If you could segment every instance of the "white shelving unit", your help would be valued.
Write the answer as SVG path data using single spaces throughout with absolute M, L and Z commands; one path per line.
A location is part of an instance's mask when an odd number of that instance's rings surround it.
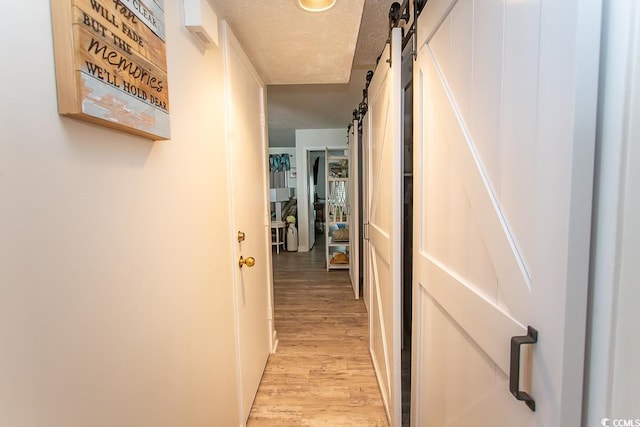
M 349 257 L 351 250 L 351 242 L 349 230 L 350 220 L 349 216 L 348 187 L 349 161 L 347 149 L 333 149 L 327 148 L 325 155 L 325 168 L 326 190 L 325 219 L 326 259 L 327 270 L 336 269 L 349 269 Z

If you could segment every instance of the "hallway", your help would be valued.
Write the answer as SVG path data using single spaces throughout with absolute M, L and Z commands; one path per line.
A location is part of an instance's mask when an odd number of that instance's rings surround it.
M 369 354 L 367 316 L 363 301 L 354 299 L 347 271 L 325 271 L 324 241 L 317 241 L 313 250 L 307 253 L 285 252 L 273 256 L 275 307 L 275 325 L 280 339 L 276 354 L 270 356 L 247 426 L 388 426 Z

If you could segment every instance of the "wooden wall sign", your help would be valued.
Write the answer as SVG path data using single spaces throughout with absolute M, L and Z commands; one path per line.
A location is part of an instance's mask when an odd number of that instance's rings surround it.
M 59 113 L 100 124 L 156 140 L 170 139 L 170 130 L 163 0 L 51 0 Z

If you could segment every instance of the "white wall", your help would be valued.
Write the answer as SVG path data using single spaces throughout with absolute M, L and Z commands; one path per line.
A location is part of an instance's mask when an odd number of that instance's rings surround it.
M 640 298 L 638 254 L 640 250 L 640 129 L 640 29 L 640 5 L 634 0 L 613 0 L 605 2 L 603 25 L 603 39 L 597 163 L 596 168 L 596 200 L 594 237 L 592 255 L 593 263 L 589 316 L 590 320 L 583 425 L 599 425 L 602 418 L 619 419 L 640 419 L 637 405 L 640 386 L 640 341 L 638 337 L 638 307 Z
M 309 207 L 309 187 L 308 178 L 309 174 L 307 158 L 309 151 L 316 150 L 323 150 L 327 147 L 334 148 L 347 148 L 347 136 L 346 129 L 312 129 L 296 130 L 296 161 L 297 165 L 298 225 L 299 245 L 297 250 L 305 252 L 310 250 L 310 237 L 313 233 L 313 222 L 309 220 L 310 216 Z
M 228 205 L 222 48 L 202 51 L 182 25 L 182 1 L 165 0 L 172 141 L 156 142 L 57 115 L 49 0 L 24 2 L 0 2 L 0 16 L 10 17 L 0 28 L 4 67 L 0 73 L 0 307 L 0 425 L 13 427 L 126 426 L 239 426 L 234 342 L 232 264 Z

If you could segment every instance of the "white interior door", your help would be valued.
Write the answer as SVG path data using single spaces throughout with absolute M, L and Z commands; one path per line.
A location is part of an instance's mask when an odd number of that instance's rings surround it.
M 362 197 L 362 219 L 363 227 L 362 234 L 363 236 L 362 255 L 363 270 L 362 268 L 363 284 L 362 289 L 363 299 L 366 309 L 369 314 L 369 320 L 371 320 L 371 288 L 370 249 L 367 232 L 369 222 L 370 190 L 371 185 L 369 180 L 371 165 L 371 145 L 369 139 L 370 115 L 366 114 L 362 119 L 362 181 L 361 185 Z
M 368 89 L 369 106 L 364 123 L 367 135 L 365 152 L 366 158 L 366 216 L 368 223 L 365 245 L 367 249 L 366 277 L 370 294 L 369 298 L 370 350 L 386 411 L 392 426 L 401 426 L 401 280 L 402 220 L 401 216 L 402 200 L 402 127 L 401 92 L 401 29 L 394 29 L 392 33 L 391 46 L 387 45 Z
M 359 198 L 358 166 L 359 162 L 358 153 L 358 121 L 354 120 L 353 125 L 349 133 L 349 154 L 348 191 L 349 231 L 350 250 L 349 257 L 349 271 L 355 299 L 360 299 L 359 272 L 359 241 L 360 237 L 359 216 L 359 206 L 358 202 Z
M 600 6 L 598 0 L 456 0 L 430 0 L 420 16 L 418 26 L 419 48 L 415 83 L 414 306 L 412 426 L 580 426 L 595 126 L 599 39 Z M 510 338 L 527 335 L 528 325 L 538 330 L 538 343 L 522 346 L 521 358 L 510 364 Z M 511 377 L 535 402 L 535 412 L 509 392 L 511 367 L 519 367 L 520 375 Z
M 254 266 L 236 264 L 235 282 L 236 292 L 238 358 L 241 382 L 240 387 L 241 417 L 246 422 L 270 352 L 272 308 L 271 299 L 271 254 L 269 213 L 267 209 L 267 152 L 264 122 L 265 87 L 228 26 L 224 25 L 224 39 L 226 74 L 228 85 L 228 142 L 230 161 L 232 213 L 232 231 L 238 243 L 235 249 L 236 259 L 253 257 L 256 261 Z M 244 241 L 236 236 L 239 231 L 244 233 Z

